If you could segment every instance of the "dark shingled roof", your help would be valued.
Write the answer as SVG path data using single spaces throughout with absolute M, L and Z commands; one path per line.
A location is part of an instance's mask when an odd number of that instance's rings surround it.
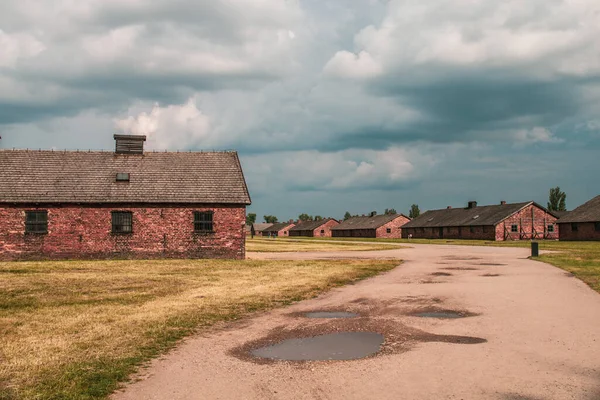
M 560 218 L 557 222 L 560 223 L 588 222 L 600 222 L 600 194 L 582 205 L 569 212 L 564 216 Z
M 0 203 L 199 203 L 250 204 L 250 198 L 240 163 L 236 152 L 148 152 L 141 155 L 126 155 L 107 152 L 12 150 L 0 150 Z M 130 173 L 130 182 L 116 182 L 116 173 Z
M 332 220 L 335 220 L 332 218 L 329 218 L 318 221 L 308 221 L 297 224 L 296 226 L 290 229 L 290 231 L 312 231 Z
M 293 223 L 285 222 L 283 223 L 277 223 L 273 224 L 269 227 L 263 230 L 262 232 L 277 232 L 291 225 L 293 225 Z
M 545 208 L 531 201 L 530 202 L 516 203 L 500 205 L 478 206 L 471 208 L 457 208 L 433 210 L 427 211 L 403 226 L 403 228 L 442 227 L 475 226 L 484 226 L 495 225 L 532 203 L 545 210 Z
M 343 230 L 366 229 L 376 229 L 397 218 L 402 216 L 406 217 L 402 214 L 396 214 L 394 215 L 382 215 L 358 217 L 353 217 L 340 223 L 340 224 L 331 228 L 333 230 Z

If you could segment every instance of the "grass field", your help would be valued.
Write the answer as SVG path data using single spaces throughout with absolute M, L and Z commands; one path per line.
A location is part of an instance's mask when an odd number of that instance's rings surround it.
M 600 242 L 581 242 L 539 241 L 539 250 L 550 250 L 558 253 L 543 254 L 535 259 L 551 264 L 572 273 L 595 290 L 600 293 Z M 415 239 L 387 239 L 365 238 L 301 238 L 305 241 L 321 241 L 325 240 L 348 243 L 353 241 L 378 243 L 419 244 L 458 245 L 512 247 L 530 248 L 531 241 L 514 241 L 500 242 L 477 240 Z
M 174 260 L 170 261 L 115 261 L 25 262 L 0 263 L 0 399 L 92 399 L 105 398 L 141 364 L 172 347 L 182 337 L 220 321 L 232 320 L 254 311 L 267 309 L 312 297 L 325 290 L 392 269 L 399 261 L 362 260 L 316 261 L 251 261 Z
M 365 243 L 367 244 L 341 242 L 337 243 L 310 241 L 301 239 L 299 240 L 288 238 L 279 238 L 275 239 L 261 238 L 256 237 L 252 239 L 248 238 L 246 242 L 246 250 L 249 252 L 315 252 L 338 251 L 368 251 L 396 249 L 403 246 L 398 245 L 394 246 L 389 243 Z

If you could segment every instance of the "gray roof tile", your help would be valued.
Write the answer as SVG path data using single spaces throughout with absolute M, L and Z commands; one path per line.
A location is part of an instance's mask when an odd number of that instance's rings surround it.
M 250 204 L 250 198 L 237 152 L 147 152 L 142 155 L 126 155 L 110 152 L 11 150 L 0 150 L 0 203 L 201 203 Z M 130 173 L 130 182 L 116 182 L 116 173 Z
M 600 222 L 600 194 L 582 205 L 569 212 L 565 215 L 560 218 L 557 222 L 560 223 L 587 222 Z

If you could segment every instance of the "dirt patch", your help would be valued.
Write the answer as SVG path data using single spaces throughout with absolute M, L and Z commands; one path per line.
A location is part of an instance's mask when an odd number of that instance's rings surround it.
M 351 318 L 360 317 L 360 314 L 355 312 L 351 312 L 344 310 L 314 310 L 316 311 L 300 312 L 296 312 L 289 314 L 291 317 L 295 317 L 316 319 L 339 318 Z
M 479 270 L 479 268 L 471 267 L 446 267 L 441 269 L 445 270 Z
M 452 276 L 452 274 L 447 272 L 435 272 L 430 275 L 432 276 Z
M 293 328 L 282 326 L 272 329 L 265 337 L 249 342 L 230 350 L 229 354 L 240 359 L 260 364 L 269 364 L 283 361 L 253 356 L 252 352 L 261 348 L 277 345 L 286 340 L 293 339 L 312 338 L 317 336 L 333 334 L 343 332 L 364 332 L 377 333 L 384 336 L 384 341 L 379 350 L 364 358 L 369 358 L 383 355 L 400 353 L 411 350 L 416 343 L 431 342 L 438 342 L 460 344 L 471 344 L 486 343 L 486 339 L 468 336 L 440 335 L 426 332 L 406 325 L 396 320 L 388 319 L 374 319 L 363 317 L 362 318 L 330 320 L 326 322 L 306 325 Z M 286 362 L 302 364 L 315 361 L 295 360 Z
M 497 277 L 502 275 L 499 274 L 488 273 L 486 274 L 480 275 L 483 277 Z
M 422 284 L 436 284 L 445 283 L 445 281 L 441 281 L 437 280 L 425 279 L 427 280 L 422 280 L 417 283 Z
M 455 261 L 465 261 L 476 260 L 480 260 L 482 259 L 481 257 L 469 256 L 444 256 L 443 259 Z
M 457 310 L 445 309 L 434 307 L 427 307 L 413 310 L 405 314 L 405 315 L 417 317 L 428 318 L 433 318 L 450 319 L 471 317 L 481 315 L 464 310 Z
M 490 266 L 505 266 L 508 264 L 496 263 L 487 262 L 485 263 L 480 263 L 477 265 Z

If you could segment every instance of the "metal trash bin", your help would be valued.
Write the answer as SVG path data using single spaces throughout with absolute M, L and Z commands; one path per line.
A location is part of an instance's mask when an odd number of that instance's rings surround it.
M 539 255 L 539 243 L 537 242 L 531 242 L 531 257 L 538 257 Z

